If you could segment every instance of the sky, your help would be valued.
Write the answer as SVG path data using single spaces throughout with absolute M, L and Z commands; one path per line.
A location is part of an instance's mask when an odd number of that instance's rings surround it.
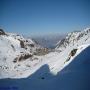
M 18 33 L 28 35 L 41 35 L 50 34 L 65 33 L 70 32 L 76 30 L 80 30 L 85 28 L 90 27 L 90 0 L 0 0 L 0 28 L 3 28 L 5 31 L 10 32 Z

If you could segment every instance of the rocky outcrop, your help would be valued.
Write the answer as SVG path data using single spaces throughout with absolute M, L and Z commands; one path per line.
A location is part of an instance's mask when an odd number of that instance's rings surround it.
M 23 61 L 27 59 L 32 57 L 34 55 L 32 55 L 28 53 L 29 54 L 22 54 L 16 57 L 13 62 L 15 63 L 19 61 Z
M 6 35 L 6 34 L 3 29 L 0 29 L 0 35 Z

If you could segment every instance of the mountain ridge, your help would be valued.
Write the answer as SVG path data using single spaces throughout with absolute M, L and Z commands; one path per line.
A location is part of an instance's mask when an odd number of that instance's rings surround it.
M 39 52 L 43 52 L 42 47 L 38 46 L 35 42 L 30 39 L 29 40 L 24 38 L 21 36 L 16 34 L 4 33 L 4 35 L 0 35 L 0 69 L 1 75 L 0 73 L 0 78 L 25 78 L 31 75 L 37 71 L 42 65 L 47 64 L 51 70 L 49 71 L 55 75 L 61 70 L 66 67 L 69 63 L 69 62 L 73 61 L 73 59 L 78 51 L 78 50 L 82 51 L 87 45 L 90 45 L 90 29 L 88 28 L 83 31 L 79 32 L 73 32 L 68 34 L 64 40 L 65 41 L 61 40 L 57 45 L 57 46 L 54 51 L 48 52 L 50 53 L 43 54 L 39 56 L 34 54 L 36 49 L 39 48 Z M 43 49 L 46 51 L 47 53 L 47 49 Z M 81 47 L 81 48 L 78 47 L 82 46 Z M 48 73 L 47 71 L 46 73 Z

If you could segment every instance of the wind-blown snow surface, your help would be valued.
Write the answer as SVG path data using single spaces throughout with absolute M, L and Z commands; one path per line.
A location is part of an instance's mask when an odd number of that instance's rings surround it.
M 9 90 L 90 90 L 90 84 L 89 86 L 90 82 L 90 54 L 89 56 L 90 50 L 90 45 L 86 45 L 88 46 L 81 46 L 85 49 L 81 50 L 80 48 L 82 47 L 80 47 L 78 52 L 76 53 L 76 57 L 74 57 L 74 59 L 63 69 L 55 75 L 51 74 L 50 71 L 49 66 L 47 65 L 42 66 L 42 67 L 29 77 L 24 79 L 1 79 L 0 82 L 0 86 L 1 90 L 7 90 L 4 88 L 9 88 Z M 49 73 L 46 73 L 47 72 Z
M 8 69 L 8 71 L 5 71 L 6 69 L 3 70 L 3 68 L 0 69 L 0 77 L 3 78 L 22 78 L 20 79 L 1 79 L 0 81 L 0 85 L 2 89 L 5 85 L 6 87 L 10 86 L 11 87 L 16 86 L 17 88 L 17 90 L 54 90 L 90 90 L 89 84 L 90 82 L 90 70 L 89 72 L 90 66 L 90 54 L 89 56 L 90 50 L 90 29 L 88 28 L 83 31 L 79 32 L 73 32 L 69 34 L 68 35 L 65 39 L 59 42 L 57 47 L 56 47 L 55 51 L 48 54 L 44 56 L 39 56 L 35 56 L 35 58 L 33 58 L 33 60 L 29 59 L 28 61 L 28 59 L 24 61 L 18 62 L 14 65 L 17 65 L 17 68 L 10 71 L 12 69 Z M 12 65 L 5 62 L 5 64 L 3 59 L 3 61 L 3 65 L 10 65 L 12 68 Z M 74 54 L 75 55 L 72 55 L 72 51 L 74 51 Z M 26 67 L 28 66 L 29 63 L 30 67 Z M 37 57 L 39 59 L 34 59 Z M 14 74 L 14 75 L 11 74 L 15 73 Z M 5 56 L 4 53 L 3 55 Z M 73 50 L 77 50 L 75 51 Z M 28 78 L 25 78 L 26 77 Z

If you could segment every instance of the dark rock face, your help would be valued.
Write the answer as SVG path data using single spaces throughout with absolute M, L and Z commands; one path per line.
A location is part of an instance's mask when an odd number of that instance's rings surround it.
M 69 56 L 74 56 L 76 54 L 77 50 L 78 49 L 73 49 L 70 54 Z
M 67 59 L 64 63 L 70 60 L 72 56 L 73 57 L 75 55 L 78 49 L 73 49 L 70 53 Z
M 25 48 L 24 42 L 21 40 L 20 41 L 21 48 Z
M 25 48 L 24 41 L 19 39 L 17 39 L 21 42 L 20 43 L 21 48 Z
M 21 54 L 21 55 L 16 57 L 13 62 L 16 63 L 18 61 L 23 61 L 27 59 L 32 57 L 34 55 L 28 54 Z
M 0 35 L 6 35 L 3 29 L 0 29 Z

